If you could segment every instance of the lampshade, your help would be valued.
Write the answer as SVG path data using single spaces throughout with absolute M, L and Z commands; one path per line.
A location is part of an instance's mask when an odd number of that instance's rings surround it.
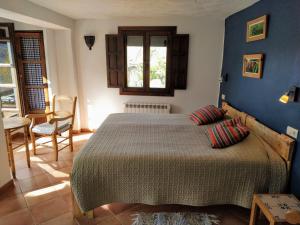
M 94 45 L 95 40 L 95 36 L 91 35 L 86 35 L 85 37 L 84 35 L 85 42 L 89 49 L 90 50 L 91 50 L 93 45 Z
M 292 86 L 289 90 L 282 95 L 279 99 L 280 102 L 285 104 L 289 102 L 295 102 L 296 97 L 296 93 L 298 89 L 296 86 Z
M 279 100 L 280 102 L 285 104 L 288 103 L 289 99 L 288 92 L 285 93 L 285 94 L 281 96 Z

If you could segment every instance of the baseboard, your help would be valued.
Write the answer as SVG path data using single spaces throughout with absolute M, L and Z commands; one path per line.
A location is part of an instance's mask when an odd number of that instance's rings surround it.
M 81 132 L 81 130 L 72 130 L 72 133 L 75 134 L 80 134 Z
M 0 193 L 2 193 L 9 189 L 9 188 L 14 187 L 14 183 L 12 179 L 9 181 L 1 187 L 0 188 Z
M 97 130 L 95 129 L 83 128 L 82 127 L 80 131 L 84 133 L 85 132 L 93 132 L 93 133 Z
M 92 133 L 90 132 L 94 133 L 96 130 L 96 129 L 82 128 L 78 130 L 73 130 L 72 132 L 73 134 L 88 133 Z

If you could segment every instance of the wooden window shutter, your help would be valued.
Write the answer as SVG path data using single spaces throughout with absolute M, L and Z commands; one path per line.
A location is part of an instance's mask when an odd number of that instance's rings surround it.
M 174 84 L 175 89 L 186 89 L 187 87 L 188 58 L 189 40 L 189 34 L 178 34 L 173 36 L 172 53 L 172 71 L 174 79 L 175 79 Z
M 48 81 L 46 71 L 46 65 L 44 45 L 43 39 L 43 35 L 42 31 L 16 31 L 15 33 L 16 47 L 18 72 L 18 76 L 20 80 L 22 91 L 23 100 L 25 107 L 25 113 L 43 113 L 49 110 Z
M 124 72 L 123 71 L 124 66 L 123 49 L 122 39 L 121 39 L 120 35 L 114 34 L 107 34 L 106 37 L 106 49 L 107 77 L 108 87 L 111 88 L 117 88 L 122 86 L 123 76 Z

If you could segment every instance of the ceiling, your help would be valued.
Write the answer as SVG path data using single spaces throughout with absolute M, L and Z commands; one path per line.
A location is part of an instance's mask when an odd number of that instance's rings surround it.
M 259 0 L 27 0 L 34 3 L 75 19 L 101 19 L 115 17 L 154 17 L 177 16 L 187 16 L 191 17 L 212 16 L 220 18 L 224 18 L 253 4 Z

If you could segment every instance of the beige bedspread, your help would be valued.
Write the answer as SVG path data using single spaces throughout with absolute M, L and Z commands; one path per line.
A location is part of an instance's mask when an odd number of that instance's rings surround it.
M 73 192 L 82 210 L 87 211 L 106 203 L 117 202 L 155 204 L 181 204 L 192 205 L 233 204 L 246 207 L 250 207 L 253 192 L 281 192 L 286 182 L 286 170 L 284 161 L 266 145 L 252 133 L 242 143 L 223 149 L 212 149 L 206 135 L 206 126 L 195 126 L 186 115 L 176 114 L 163 115 L 145 114 L 111 114 L 78 154 L 75 159 L 71 176 L 71 184 Z

